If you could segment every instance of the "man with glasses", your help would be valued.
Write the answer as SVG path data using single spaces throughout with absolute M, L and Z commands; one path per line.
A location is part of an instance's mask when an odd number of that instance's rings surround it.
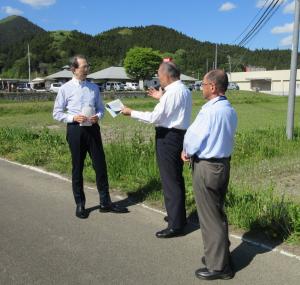
M 97 85 L 86 81 L 89 69 L 87 59 L 82 55 L 77 55 L 72 58 L 71 63 L 71 69 L 73 73 L 73 78 L 69 81 L 60 87 L 55 101 L 53 113 L 54 119 L 67 124 L 67 140 L 71 152 L 72 160 L 72 188 L 76 206 L 76 217 L 83 219 L 88 217 L 88 213 L 85 209 L 85 204 L 86 200 L 84 192 L 83 179 L 83 173 L 84 161 L 88 152 L 91 158 L 96 175 L 96 181 L 97 187 L 100 197 L 100 212 L 123 212 L 127 209 L 119 208 L 111 202 L 109 188 L 106 163 L 98 120 L 104 116 L 104 108 Z
M 233 272 L 231 267 L 229 246 L 228 227 L 227 219 L 224 209 L 224 203 L 229 181 L 230 171 L 230 158 L 233 150 L 234 138 L 237 125 L 237 116 L 235 111 L 225 96 L 228 85 L 228 78 L 226 73 L 222 70 L 213 70 L 205 75 L 202 83 L 203 89 L 203 96 L 208 102 L 201 109 L 195 120 L 188 129 L 185 136 L 182 157 L 183 161 L 188 161 L 192 158 L 193 166 L 193 186 L 204 247 L 204 255 L 201 262 L 207 267 L 196 270 L 196 276 L 201 279 L 209 280 L 216 279 L 229 279 L 233 277 Z
M 162 185 L 166 210 L 168 216 L 164 219 L 168 223 L 168 227 L 156 233 L 156 238 L 169 238 L 179 236 L 183 234 L 183 230 L 186 223 L 185 194 L 185 190 L 184 179 L 182 174 L 183 168 L 183 163 L 180 159 L 184 135 L 190 123 L 192 104 L 192 97 L 190 92 L 186 86 L 180 81 L 180 72 L 177 66 L 171 61 L 164 61 L 160 66 L 158 70 L 158 75 L 161 87 L 165 89 L 158 91 L 153 88 L 149 89 L 149 95 L 159 101 L 152 112 L 145 112 L 135 111 L 126 107 L 121 111 L 125 115 L 129 115 L 133 118 L 148 123 L 156 124 L 156 154 Z

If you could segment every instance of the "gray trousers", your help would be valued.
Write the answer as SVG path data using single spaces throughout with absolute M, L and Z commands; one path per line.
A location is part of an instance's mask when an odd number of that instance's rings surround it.
M 225 159 L 211 160 L 204 160 L 194 161 L 193 166 L 193 186 L 201 230 L 204 247 L 204 252 L 206 261 L 206 265 L 209 270 L 223 270 L 229 263 L 229 258 L 230 254 L 229 249 L 230 244 L 228 234 L 228 226 L 227 217 L 224 211 L 224 201 L 228 186 L 230 174 L 230 159 L 224 158 Z

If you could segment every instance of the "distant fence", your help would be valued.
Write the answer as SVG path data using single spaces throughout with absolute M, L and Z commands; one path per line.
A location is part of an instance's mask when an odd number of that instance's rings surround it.
M 36 92 L 0 92 L 0 101 L 50 101 L 54 101 L 56 97 L 57 93 L 45 92 L 40 92 L 42 93 Z M 113 92 L 100 92 L 104 99 L 129 98 L 137 98 L 146 97 L 147 93 L 143 91 L 123 91 L 115 92 L 111 91 Z

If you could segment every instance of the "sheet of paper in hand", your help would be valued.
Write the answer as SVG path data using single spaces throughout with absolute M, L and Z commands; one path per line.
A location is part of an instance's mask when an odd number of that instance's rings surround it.
M 82 109 L 81 114 L 89 118 L 93 116 L 94 114 L 95 116 L 95 108 L 90 106 L 84 106 Z M 92 123 L 88 120 L 80 124 L 80 126 L 92 126 Z
M 121 111 L 124 107 L 123 102 L 122 104 L 121 100 L 117 99 L 117 100 L 112 101 L 106 104 L 105 107 L 106 109 L 110 114 L 114 119 L 118 114 L 120 114 Z

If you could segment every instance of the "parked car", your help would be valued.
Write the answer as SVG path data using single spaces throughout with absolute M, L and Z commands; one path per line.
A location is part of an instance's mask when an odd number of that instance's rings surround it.
M 111 90 L 118 91 L 123 90 L 124 88 L 123 84 L 120 82 L 106 82 L 105 86 L 105 90 L 108 91 L 113 91 Z
M 202 84 L 200 83 L 196 83 L 192 86 L 195 87 L 192 89 L 199 91 L 197 90 L 201 90 L 201 88 Z
M 63 84 L 60 82 L 55 82 L 57 83 L 52 83 L 49 88 L 50 93 L 51 92 L 53 92 L 57 93 L 59 89 Z
M 28 83 L 21 83 L 19 84 L 18 84 L 16 88 L 18 90 L 16 91 L 23 92 L 28 92 L 33 90 L 30 88 L 30 84 Z
M 229 82 L 228 87 L 227 89 L 230 90 L 239 90 L 240 89 L 237 83 L 233 82 Z
M 187 87 L 190 91 L 193 91 L 194 87 L 194 84 L 188 84 Z
M 124 90 L 138 90 L 139 88 L 139 87 L 138 83 L 134 82 L 126 82 L 124 86 Z
M 100 92 L 105 91 L 105 83 L 96 83 L 97 86 L 98 84 L 99 90 Z

